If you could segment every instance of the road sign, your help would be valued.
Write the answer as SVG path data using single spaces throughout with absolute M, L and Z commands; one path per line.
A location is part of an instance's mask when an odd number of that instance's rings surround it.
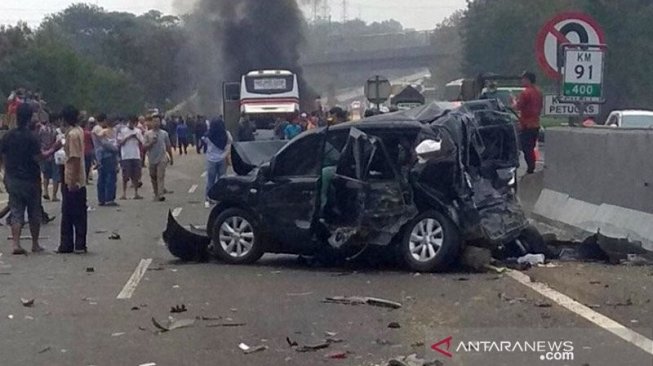
M 564 66 L 562 69 L 563 77 L 561 96 L 567 100 L 570 98 L 576 98 L 580 101 L 591 101 L 600 102 L 603 98 L 603 84 L 604 58 L 605 48 L 600 46 L 563 45 L 564 61 Z
M 536 44 L 536 51 L 538 62 L 541 67 L 548 76 L 554 79 L 561 79 L 559 71 L 563 61 L 563 56 L 560 51 L 563 44 L 581 44 L 600 45 L 605 44 L 605 36 L 603 31 L 599 24 L 592 18 L 585 14 L 577 12 L 566 12 L 558 15 L 547 22 L 538 34 Z
M 566 103 L 561 101 L 558 95 L 545 95 L 545 103 L 544 114 L 553 117 L 571 117 L 580 115 L 580 111 L 577 105 L 573 103 Z M 585 115 L 596 116 L 600 114 L 600 108 L 599 104 L 589 104 L 585 106 Z
M 365 87 L 365 95 L 370 102 L 378 105 L 383 103 L 388 100 L 388 99 L 392 93 L 392 87 L 390 81 L 386 78 L 382 76 L 377 75 L 366 81 Z

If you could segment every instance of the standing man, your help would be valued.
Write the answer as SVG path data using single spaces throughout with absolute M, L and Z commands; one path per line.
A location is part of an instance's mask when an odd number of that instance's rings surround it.
M 537 144 L 540 128 L 540 117 L 543 107 L 543 97 L 542 93 L 536 85 L 536 75 L 531 72 L 523 72 L 521 80 L 525 89 L 519 96 L 515 102 L 514 109 L 519 111 L 519 133 L 521 146 L 527 165 L 527 174 L 534 174 L 536 166 L 536 159 L 535 148 Z
M 69 129 L 65 137 L 66 142 L 64 147 L 66 155 L 64 167 L 64 183 L 62 189 L 63 200 L 62 205 L 61 238 L 58 253 L 64 254 L 73 252 L 79 254 L 87 252 L 87 198 L 86 183 L 84 130 L 78 124 L 79 113 L 77 109 L 71 106 L 66 106 L 62 112 L 62 116 Z
M 155 202 L 161 202 L 165 201 L 164 193 L 165 189 L 165 173 L 168 163 L 173 166 L 174 160 L 172 146 L 168 133 L 161 129 L 161 121 L 158 115 L 151 116 L 151 123 L 150 130 L 145 135 L 145 150 L 147 154 L 149 166 L 149 172 L 155 196 L 154 199 Z
M 93 130 L 93 143 L 96 150 L 96 156 L 98 164 L 98 175 L 97 190 L 99 206 L 104 206 L 115 207 L 119 205 L 115 202 L 116 194 L 117 170 L 118 161 L 117 158 L 119 152 L 113 129 L 110 126 L 105 114 L 100 114 L 97 119 L 98 125 Z
M 143 198 L 138 194 L 138 190 L 141 185 L 142 168 L 141 159 L 141 148 L 144 142 L 143 134 L 136 126 L 138 122 L 138 118 L 134 116 L 129 118 L 128 124 L 119 131 L 118 137 L 118 141 L 121 151 L 121 160 L 123 187 L 123 193 L 121 200 L 127 200 L 127 184 L 131 181 L 135 191 L 134 200 L 140 200 Z
M 51 157 L 40 162 L 42 175 L 43 189 L 43 199 L 48 200 L 52 199 L 53 202 L 57 202 L 60 180 L 60 173 L 58 167 L 55 163 L 54 158 Z M 42 123 L 38 129 L 38 135 L 40 142 L 41 150 L 47 150 L 53 147 L 57 140 L 57 134 L 56 127 L 51 123 L 49 118 L 42 122 Z M 52 181 L 53 187 L 52 197 L 49 194 L 49 187 L 50 181 Z M 56 119 L 59 117 L 53 115 L 52 118 Z
M 177 116 L 177 125 L 176 130 L 179 153 L 179 156 L 183 154 L 187 155 L 187 151 L 189 143 L 189 128 L 186 122 L 181 118 Z
M 27 252 L 20 246 L 20 240 L 22 229 L 25 224 L 25 211 L 27 211 L 32 239 L 32 252 L 42 252 L 43 248 L 39 245 L 40 226 L 42 217 L 41 194 L 41 185 L 39 161 L 51 157 L 61 144 L 57 144 L 46 151 L 41 151 L 39 139 L 34 132 L 28 127 L 32 117 L 32 110 L 29 104 L 22 104 L 17 108 L 16 122 L 17 128 L 8 132 L 0 143 L 0 153 L 5 166 L 4 184 L 9 195 L 9 205 L 12 219 L 11 224 L 13 251 L 13 255 L 23 255 Z

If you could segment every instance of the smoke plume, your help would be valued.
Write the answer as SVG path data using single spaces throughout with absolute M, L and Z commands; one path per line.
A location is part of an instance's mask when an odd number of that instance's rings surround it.
M 198 91 L 202 113 L 216 113 L 220 107 L 220 90 L 223 81 L 240 81 L 240 76 L 252 70 L 263 69 L 286 69 L 298 74 L 301 80 L 302 90 L 307 91 L 302 75 L 302 69 L 299 63 L 306 25 L 297 1 L 293 0 L 196 0 L 191 12 L 185 19 L 188 36 L 188 43 L 183 62 L 190 74 L 185 76 L 192 85 L 189 89 Z M 179 12 L 188 8 L 188 1 L 176 0 Z

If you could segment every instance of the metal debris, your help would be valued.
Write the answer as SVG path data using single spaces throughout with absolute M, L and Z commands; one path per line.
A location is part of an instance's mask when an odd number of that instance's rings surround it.
M 166 332 L 174 330 L 193 326 L 196 321 L 193 319 L 178 319 L 180 320 L 170 319 L 170 320 L 167 326 L 165 326 L 160 323 L 152 316 L 152 322 L 155 327 L 161 332 Z
M 394 329 L 398 329 L 402 327 L 401 326 L 398 322 L 392 322 L 388 324 L 388 328 Z
M 187 311 L 185 304 L 180 304 L 182 305 L 178 305 L 171 307 L 170 313 L 182 313 Z
M 23 306 L 26 307 L 32 307 L 34 305 L 35 301 L 35 299 L 29 299 L 21 298 L 20 300 Z
M 38 350 L 38 354 L 42 354 L 51 350 L 51 346 L 46 346 L 46 347 L 42 349 L 39 352 Z
M 393 309 L 398 309 L 402 307 L 401 303 L 379 298 L 367 297 L 359 297 L 355 296 L 353 297 L 338 296 L 334 297 L 327 297 L 324 301 L 325 303 L 329 303 L 351 305 L 367 305 L 379 307 L 383 307 Z
M 329 348 L 328 347 L 332 344 L 328 342 L 324 342 L 322 343 L 310 345 L 303 345 L 296 348 L 295 351 L 300 353 L 313 352 L 323 349 Z
M 107 239 L 112 240 L 121 240 L 121 236 L 118 233 L 114 232 L 109 236 L 109 238 Z
M 95 271 L 94 267 L 87 267 L 86 270 L 87 273 L 94 273 Z
M 238 347 L 242 350 L 244 354 L 249 354 L 258 352 L 263 351 L 268 349 L 268 346 L 264 345 L 260 345 L 251 347 L 244 343 L 240 343 Z

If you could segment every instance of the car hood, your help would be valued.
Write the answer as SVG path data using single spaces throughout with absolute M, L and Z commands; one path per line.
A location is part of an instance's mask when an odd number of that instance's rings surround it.
M 246 175 L 256 168 L 265 163 L 270 161 L 275 154 L 283 147 L 286 145 L 287 141 L 283 140 L 271 140 L 268 141 L 237 142 L 232 145 L 232 162 L 234 170 L 238 175 Z

